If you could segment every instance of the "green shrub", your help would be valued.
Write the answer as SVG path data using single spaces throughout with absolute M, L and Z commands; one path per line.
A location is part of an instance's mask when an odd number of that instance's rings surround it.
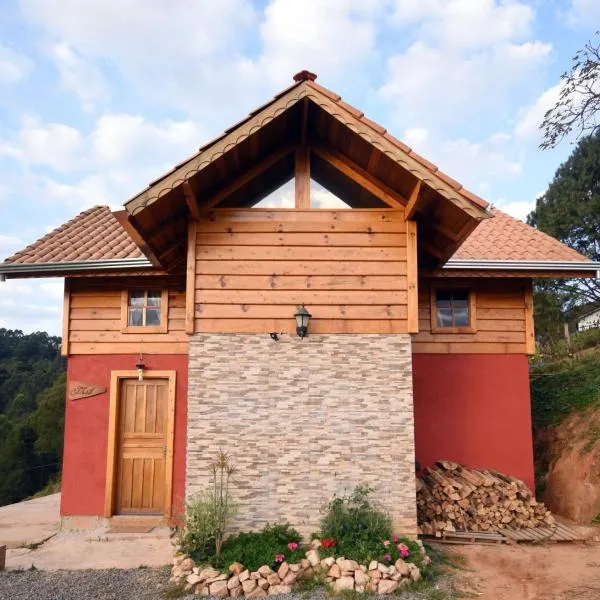
M 404 544 L 409 550 L 408 560 L 420 565 L 421 559 L 418 545 L 413 541 L 393 535 L 392 522 L 388 514 L 372 505 L 369 499 L 372 490 L 365 486 L 357 486 L 350 495 L 333 498 L 320 524 L 321 528 L 318 538 L 327 545 L 327 540 L 335 540 L 335 546 L 319 548 L 320 556 L 343 556 L 363 564 L 375 559 L 385 564 L 390 564 L 396 561 L 400 556 L 399 544 Z
M 552 363 L 534 367 L 531 372 L 531 399 L 534 430 L 549 425 L 556 425 L 574 411 L 581 411 L 590 406 L 596 406 L 600 404 L 600 354 L 593 353 L 578 360 L 572 364 Z
M 179 535 L 179 544 L 182 552 L 189 555 L 197 561 L 208 561 L 210 557 L 214 556 L 215 552 L 214 519 L 214 502 L 211 493 L 200 493 L 193 496 L 186 504 L 184 519 L 184 525 Z
M 220 557 L 214 559 L 213 566 L 224 568 L 236 561 L 242 563 L 248 570 L 255 571 L 263 565 L 277 566 L 276 555 L 283 555 L 286 561 L 292 563 L 298 562 L 304 557 L 306 549 L 299 546 L 301 538 L 300 534 L 286 523 L 281 525 L 266 525 L 261 532 L 242 533 L 229 537 L 224 541 Z M 298 549 L 292 550 L 287 546 L 291 543 L 298 544 Z
M 218 559 L 220 554 L 227 526 L 235 515 L 237 509 L 230 498 L 229 486 L 231 477 L 236 471 L 228 455 L 220 449 L 217 456 L 210 466 L 212 477 L 212 489 L 196 494 L 187 502 L 184 518 L 184 527 L 179 536 L 179 542 L 181 550 L 196 560 L 205 561 L 214 556 Z

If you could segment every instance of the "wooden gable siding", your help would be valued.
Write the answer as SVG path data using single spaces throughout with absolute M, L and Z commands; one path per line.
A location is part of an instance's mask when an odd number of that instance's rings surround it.
M 530 330 L 531 310 L 526 301 L 531 282 L 514 279 L 500 279 L 488 280 L 472 279 L 446 279 L 442 281 L 426 279 L 419 281 L 419 333 L 413 336 L 413 353 L 462 354 L 467 353 L 482 354 L 531 353 L 527 340 L 534 335 Z M 475 293 L 475 333 L 431 333 L 431 322 L 430 297 L 432 281 L 437 285 L 445 285 L 468 288 Z
M 83 354 L 180 354 L 186 354 L 188 350 L 188 337 L 185 333 L 185 295 L 184 284 L 171 279 L 155 278 L 148 280 L 140 278 L 95 278 L 91 280 L 71 279 L 69 283 L 70 287 L 68 346 L 70 355 Z M 166 333 L 122 333 L 121 309 L 122 290 L 141 288 L 168 289 L 168 325 Z
M 403 210 L 384 209 L 322 210 L 223 209 L 214 211 L 198 222 L 195 271 L 195 332 L 295 332 L 294 315 L 297 305 L 304 303 L 313 316 L 308 330 L 313 333 L 407 333 L 407 236 Z

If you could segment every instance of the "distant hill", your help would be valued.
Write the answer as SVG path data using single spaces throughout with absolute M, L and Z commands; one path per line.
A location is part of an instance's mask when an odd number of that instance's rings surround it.
M 66 362 L 60 355 L 61 339 L 42 332 L 26 334 L 18 330 L 0 329 L 0 506 L 16 502 L 33 495 L 60 476 L 63 438 L 66 377 Z

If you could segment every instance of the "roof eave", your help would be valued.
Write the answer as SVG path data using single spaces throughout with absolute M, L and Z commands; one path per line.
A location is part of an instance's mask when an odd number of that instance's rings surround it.
M 134 269 L 153 269 L 154 267 L 147 258 L 129 258 L 127 259 L 111 259 L 91 261 L 52 262 L 44 263 L 0 263 L 0 276 L 14 276 L 40 273 L 41 274 L 80 272 L 86 271 L 90 272 L 97 271 L 127 270 Z
M 443 270 L 505 270 L 528 271 L 551 271 L 558 272 L 562 271 L 567 272 L 571 271 L 578 272 L 595 272 L 595 277 L 600 278 L 600 262 L 586 261 L 532 261 L 510 260 L 487 260 L 465 259 L 449 259 L 443 266 Z

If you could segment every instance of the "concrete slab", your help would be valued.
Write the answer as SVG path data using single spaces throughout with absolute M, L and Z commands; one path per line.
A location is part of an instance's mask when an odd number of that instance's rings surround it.
M 59 532 L 60 528 L 60 494 L 53 494 L 48 496 L 14 504 L 0 507 L 0 545 L 6 545 L 9 550 L 38 543 Z
M 60 493 L 46 497 L 19 503 L 0 508 L 0 545 L 7 544 L 6 569 L 26 569 L 33 566 L 41 570 L 78 569 L 136 568 L 143 565 L 157 567 L 171 563 L 174 552 L 169 529 L 164 527 L 156 528 L 145 534 L 124 533 L 108 534 L 108 522 L 94 519 L 95 527 L 84 529 L 61 530 L 59 510 Z

